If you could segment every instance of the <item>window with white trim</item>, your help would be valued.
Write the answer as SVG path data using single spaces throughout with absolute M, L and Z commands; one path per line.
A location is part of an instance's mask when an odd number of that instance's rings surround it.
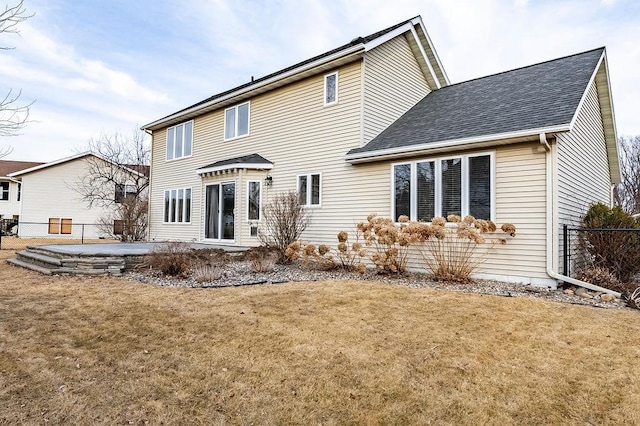
M 8 201 L 9 199 L 9 182 L 0 182 L 0 201 Z
M 321 203 L 321 174 L 318 173 L 314 174 L 298 175 L 297 188 L 300 204 L 307 206 L 319 206 Z
M 167 130 L 167 142 L 166 159 L 169 160 L 177 159 L 185 157 L 190 157 L 192 154 L 193 128 L 193 121 L 189 121 L 169 128 Z
M 189 223 L 191 220 L 191 197 L 192 193 L 191 188 L 181 188 L 177 189 L 164 190 L 164 223 Z
M 247 221 L 261 221 L 261 189 L 262 181 L 248 181 L 247 186 Z
M 471 215 L 479 219 L 493 219 L 494 201 L 494 153 L 481 153 L 452 157 L 428 159 L 392 165 L 393 190 L 392 211 L 395 222 L 402 215 L 408 216 L 411 220 L 429 222 L 435 217 L 453 215 L 465 216 Z
M 120 204 L 126 199 L 135 198 L 137 194 L 137 189 L 135 185 L 129 184 L 115 184 L 115 191 L 114 202 Z
M 250 106 L 250 102 L 246 102 L 227 109 L 225 110 L 224 127 L 224 139 L 226 140 L 244 136 L 249 134 Z
M 337 71 L 333 73 L 324 76 L 324 106 L 331 105 L 337 103 L 338 99 L 338 73 Z

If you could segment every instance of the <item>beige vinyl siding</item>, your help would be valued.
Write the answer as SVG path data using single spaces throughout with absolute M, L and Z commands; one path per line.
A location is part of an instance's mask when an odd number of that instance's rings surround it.
M 569 132 L 557 136 L 558 211 L 559 225 L 558 235 L 559 255 L 558 263 L 562 265 L 563 254 L 562 237 L 562 225 L 578 226 L 590 205 L 597 202 L 610 203 L 611 178 L 610 174 L 607 150 L 596 84 L 594 82 L 589 89 L 586 97 L 576 119 L 573 129 Z
M 505 223 L 513 223 L 517 229 L 517 235 L 504 246 L 496 245 L 488 254 L 476 273 L 517 281 L 541 280 L 545 282 L 549 279 L 546 274 L 545 205 L 546 205 L 545 150 L 539 143 L 523 143 L 495 148 L 495 202 L 496 222 L 499 227 Z M 388 207 L 384 215 L 391 216 L 391 164 L 387 163 L 386 180 Z M 410 269 L 426 272 L 423 261 L 416 251 L 411 256 Z M 476 253 L 485 253 L 488 246 L 481 246 Z M 472 150 L 463 152 L 450 152 L 451 155 L 472 153 Z M 411 160 L 428 159 L 431 157 L 419 157 Z M 478 152 L 489 152 L 485 149 Z
M 558 211 L 560 224 L 576 225 L 580 223 L 582 217 L 592 203 L 599 202 L 609 204 L 611 183 L 608 162 L 606 145 L 596 86 L 592 84 L 580 110 L 573 128 L 569 133 L 557 135 L 558 163 Z
M 360 144 L 361 65 L 359 61 L 338 68 L 338 103 L 324 107 L 324 73 L 250 99 L 250 135 L 223 142 L 224 121 L 222 109 L 197 117 L 194 122 L 193 157 L 165 162 L 166 131 L 153 132 L 153 176 L 151 194 L 151 239 L 200 240 L 203 234 L 204 206 L 203 181 L 209 182 L 236 181 L 236 244 L 245 245 L 257 244 L 256 239 L 248 237 L 250 230 L 245 216 L 246 206 L 246 179 L 266 178 L 267 171 L 251 171 L 230 173 L 226 175 L 202 178 L 195 173 L 196 169 L 221 160 L 256 153 L 275 163 L 274 168 L 269 173 L 273 178 L 273 186 L 263 188 L 265 198 L 274 193 L 296 189 L 297 174 L 322 173 L 322 206 L 313 208 L 314 220 L 307 234 L 311 237 L 323 233 L 322 229 L 334 229 L 336 221 L 351 223 L 350 215 L 336 199 L 352 192 L 353 183 L 343 177 L 350 166 L 342 160 L 346 151 Z M 163 224 L 163 190 L 181 187 L 193 187 L 192 224 Z
M 368 52 L 364 59 L 363 136 L 362 144 L 366 144 L 429 93 L 430 89 L 417 61 L 404 35 L 400 35 Z
M 200 238 L 199 227 L 199 222 L 195 219 L 200 217 L 198 212 L 201 207 L 202 189 L 202 179 L 195 173 L 196 169 L 208 164 L 197 158 L 195 152 L 197 148 L 195 140 L 202 137 L 202 129 L 194 122 L 193 147 L 193 156 L 167 161 L 166 157 L 166 129 L 154 132 L 152 142 L 152 176 L 150 188 L 150 206 L 149 239 L 154 240 L 173 240 L 196 241 Z M 164 190 L 179 189 L 182 188 L 192 188 L 191 223 L 163 223 L 164 195 Z
M 496 246 L 480 268 L 479 273 L 548 279 L 546 268 L 546 193 L 545 150 L 539 143 L 525 143 L 501 147 L 496 150 L 496 223 L 500 226 L 505 223 L 513 223 L 517 229 L 517 236 L 505 246 Z

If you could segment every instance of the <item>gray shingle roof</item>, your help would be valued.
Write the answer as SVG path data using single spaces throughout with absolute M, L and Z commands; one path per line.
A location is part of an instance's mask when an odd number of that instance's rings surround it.
M 205 169 L 225 166 L 229 165 L 242 164 L 266 164 L 273 165 L 273 163 L 256 153 L 252 154 L 223 160 L 212 163 L 201 168 L 201 169 Z
M 589 51 L 444 87 L 430 93 L 385 130 L 363 147 L 352 149 L 347 155 L 372 153 L 376 151 L 432 143 L 568 124 L 571 120 L 604 49 L 599 48 Z

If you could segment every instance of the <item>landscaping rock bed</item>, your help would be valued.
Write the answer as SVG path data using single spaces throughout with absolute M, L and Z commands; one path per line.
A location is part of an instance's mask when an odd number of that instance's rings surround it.
M 564 303 L 587 305 L 605 308 L 623 308 L 626 302 L 605 295 L 587 291 L 581 288 L 578 292 L 575 288 L 555 290 L 527 285 L 485 280 L 480 280 L 467 284 L 462 284 L 433 281 L 427 274 L 413 273 L 404 276 L 380 275 L 369 269 L 365 274 L 343 271 L 338 269 L 324 270 L 304 266 L 298 263 L 287 265 L 276 265 L 273 271 L 265 273 L 254 273 L 250 269 L 247 261 L 237 261 L 224 265 L 224 273 L 220 279 L 209 282 L 198 282 L 191 276 L 183 278 L 165 276 L 149 270 L 128 271 L 125 276 L 129 279 L 149 284 L 170 287 L 209 288 L 264 284 L 278 284 L 295 281 L 354 280 L 376 281 L 416 288 L 432 288 L 457 292 L 483 294 L 510 297 L 534 297 Z

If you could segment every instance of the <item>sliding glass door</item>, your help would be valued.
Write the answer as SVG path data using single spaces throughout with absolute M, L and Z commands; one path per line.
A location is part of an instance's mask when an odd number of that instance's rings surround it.
M 234 213 L 235 207 L 235 183 L 230 183 L 212 184 L 206 186 L 205 236 L 204 234 L 205 239 L 222 240 L 234 240 L 235 230 L 235 217 Z

